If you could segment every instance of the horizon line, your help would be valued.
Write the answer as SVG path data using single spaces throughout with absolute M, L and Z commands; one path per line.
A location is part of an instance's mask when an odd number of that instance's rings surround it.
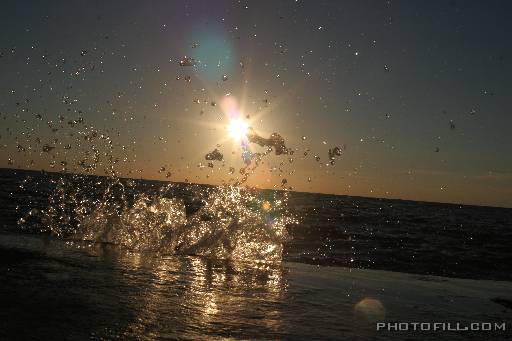
M 442 202 L 423 200 L 418 200 L 403 198 L 396 198 L 355 195 L 320 192 L 313 192 L 271 188 L 264 188 L 252 187 L 261 190 L 268 190 L 282 192 L 287 192 L 303 194 L 313 194 L 337 196 L 344 197 L 382 200 L 397 201 L 406 201 L 427 204 L 437 204 L 461 206 L 504 209 L 512 209 L 512 206 L 495 206 L 482 204 L 451 202 Z M 57 171 L 40 169 L 40 170 L 21 168 L 0 167 L 0 171 L 4 170 L 43 173 L 79 175 L 87 176 L 106 177 L 112 177 L 109 175 L 103 175 L 83 173 L 69 172 Z M 202 183 L 198 182 L 174 181 L 145 178 L 137 178 L 126 176 L 119 176 L 118 179 L 124 179 L 149 181 L 153 181 L 163 183 L 170 183 L 194 185 L 199 185 L 215 187 L 220 186 L 219 184 Z M 252 186 L 239 186 L 249 188 Z

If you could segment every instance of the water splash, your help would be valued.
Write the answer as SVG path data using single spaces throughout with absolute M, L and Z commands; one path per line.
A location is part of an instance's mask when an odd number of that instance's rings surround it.
M 62 238 L 116 244 L 137 252 L 155 252 L 161 254 L 184 254 L 245 261 L 281 261 L 283 244 L 288 238 L 286 226 L 297 222 L 287 209 L 287 192 L 257 191 L 235 186 L 208 187 L 196 185 L 153 183 L 108 177 L 62 174 L 52 182 L 54 187 L 49 197 L 49 207 L 36 211 L 31 211 L 18 223 L 23 226 L 36 219 L 39 230 Z

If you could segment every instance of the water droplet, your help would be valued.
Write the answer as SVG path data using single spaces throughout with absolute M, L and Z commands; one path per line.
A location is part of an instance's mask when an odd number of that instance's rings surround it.
M 214 150 L 210 152 L 205 155 L 205 159 L 210 161 L 214 161 L 214 160 L 218 161 L 222 161 L 223 159 L 223 155 L 216 147 Z
M 191 57 L 184 56 L 184 58 L 179 61 L 179 65 L 185 67 L 194 66 L 195 64 L 195 63 L 194 59 L 190 58 Z
M 44 145 L 42 150 L 44 151 L 42 152 L 49 152 L 55 148 L 56 147 L 49 146 L 47 143 L 46 145 Z

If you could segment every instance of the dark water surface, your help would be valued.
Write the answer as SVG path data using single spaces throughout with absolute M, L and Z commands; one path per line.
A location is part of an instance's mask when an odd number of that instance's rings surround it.
M 512 280 L 512 209 L 435 203 L 302 193 L 290 193 L 287 207 L 300 223 L 287 226 L 290 237 L 284 244 L 283 260 L 319 265 L 345 266 L 454 277 L 480 279 Z M 0 169 L 0 225 L 3 231 L 20 232 L 17 220 L 33 207 L 44 208 L 49 206 L 48 197 L 55 186 L 48 181 L 60 176 L 56 174 Z M 162 182 L 137 180 L 134 191 L 153 194 L 162 186 Z M 195 203 L 184 188 L 177 195 L 185 199 L 187 210 L 193 210 Z
M 289 339 L 389 340 L 393 339 L 452 340 L 504 340 L 510 337 L 510 331 L 476 332 L 375 332 L 376 321 L 428 321 L 508 323 L 507 328 L 511 328 L 510 311 L 503 302 L 511 302 L 512 286 L 510 282 L 466 280 L 337 267 L 323 267 L 287 262 L 271 265 L 243 263 L 192 256 L 157 256 L 129 252 L 114 245 L 79 242 L 66 242 L 50 237 L 2 233 L 0 237 L 0 269 L 2 276 L 0 283 L 0 340 L 82 340 L 119 339 L 137 340 L 260 339 L 264 340 Z
M 0 234 L 0 340 L 85 340 L 264 339 L 329 339 L 352 340 L 394 339 L 453 340 L 510 339 L 512 295 L 511 210 L 507 209 L 297 193 L 289 193 L 287 208 L 299 221 L 285 226 L 290 236 L 284 241 L 283 260 L 255 261 L 250 258 L 239 260 L 203 256 L 205 248 L 220 246 L 237 250 L 230 242 L 229 236 L 215 235 L 200 241 L 201 248 L 188 249 L 203 252 L 171 254 L 153 251 L 135 251 L 124 245 L 102 240 L 80 240 L 75 235 L 61 236 L 40 231 L 44 221 L 32 219 L 26 212 L 32 209 L 46 210 L 53 205 L 60 213 L 77 208 L 49 199 L 56 193 L 55 182 L 61 175 L 22 171 L 0 170 L 1 229 Z M 378 321 L 404 321 L 470 323 L 477 322 L 506 323 L 507 331 L 433 332 L 376 332 Z M 171 194 L 182 199 L 185 206 L 183 215 L 194 216 L 201 206 L 185 185 L 177 185 Z M 152 197 L 163 186 L 161 182 L 138 181 L 128 190 Z M 89 184 L 87 178 L 79 178 L 80 186 L 90 187 L 88 194 L 100 197 L 105 192 L 97 178 Z M 64 214 L 55 225 L 72 226 L 74 217 Z M 145 231 L 145 225 L 155 221 L 139 220 L 131 229 Z M 200 216 L 201 227 L 211 226 L 213 218 Z M 255 226 L 241 225 L 231 231 L 249 230 Z M 145 218 L 154 217 L 139 210 L 134 213 Z M 272 199 L 270 190 L 257 195 Z M 265 247 L 274 247 L 276 242 L 271 240 Z

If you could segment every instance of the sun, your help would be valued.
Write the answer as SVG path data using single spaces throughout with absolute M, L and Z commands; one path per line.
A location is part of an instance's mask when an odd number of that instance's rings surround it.
M 228 128 L 228 132 L 231 137 L 236 140 L 240 140 L 245 139 L 248 131 L 248 124 L 245 122 L 239 119 L 232 119 L 229 124 Z

